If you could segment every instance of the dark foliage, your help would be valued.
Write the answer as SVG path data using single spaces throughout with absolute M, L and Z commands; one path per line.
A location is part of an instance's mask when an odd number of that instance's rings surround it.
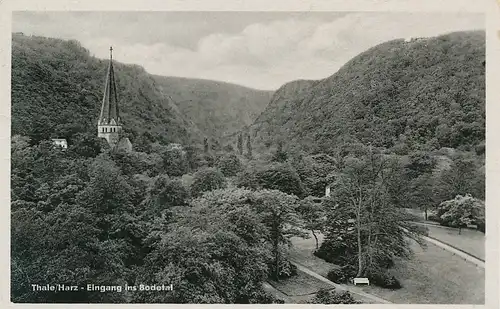
M 239 172 L 241 171 L 242 167 L 241 161 L 240 160 L 236 154 L 232 153 L 223 156 L 218 160 L 217 167 L 224 175 L 225 176 L 234 176 Z
M 304 197 L 306 193 L 299 176 L 295 170 L 290 165 L 273 163 L 268 165 L 260 166 L 252 166 L 238 175 L 237 184 L 238 186 L 252 189 L 259 189 L 261 188 L 273 190 L 279 190 L 285 193 L 294 195 L 298 197 Z
M 277 145 L 277 149 L 274 155 L 273 156 L 272 160 L 278 162 L 284 162 L 287 160 L 288 156 L 286 152 L 283 148 L 283 142 L 280 140 Z
M 284 279 L 298 275 L 297 274 L 297 267 L 290 262 L 286 260 L 284 260 L 279 266 L 278 278 L 280 279 Z M 272 264 L 269 265 L 269 274 L 276 274 L 276 265 L 272 263 Z
M 402 39 L 390 41 L 371 48 L 352 59 L 332 76 L 318 81 L 296 81 L 286 84 L 276 91 L 268 106 L 250 128 L 255 132 L 254 144 L 263 143 L 278 137 L 290 144 L 298 144 L 309 150 L 325 152 L 347 142 L 359 142 L 387 148 L 396 147 L 410 150 L 466 147 L 484 144 L 485 138 L 485 70 L 483 64 L 485 57 L 485 32 L 458 32 L 437 37 L 406 42 Z
M 218 189 L 224 188 L 226 184 L 225 181 L 224 176 L 221 172 L 216 169 L 212 168 L 205 168 L 200 170 L 194 174 L 193 182 L 192 182 L 190 190 L 193 197 L 197 197 L 201 195 L 206 192 Z
M 342 236 L 342 239 L 326 239 L 321 245 L 319 249 L 314 252 L 314 255 L 330 263 L 338 265 L 354 265 L 352 264 L 356 259 L 356 248 L 352 245 L 356 240 L 354 234 L 347 234 Z
M 392 289 L 394 290 L 402 288 L 402 286 L 399 281 L 393 276 L 385 272 L 376 272 L 378 273 L 369 274 L 368 277 L 369 281 L 370 279 L 370 283 L 383 288 Z
M 246 146 L 247 151 L 246 154 L 245 154 L 248 159 L 251 159 L 253 156 L 252 144 L 250 135 L 247 135 L 247 139 Z
M 331 270 L 327 275 L 327 278 L 332 281 L 336 283 L 343 284 L 348 283 L 351 279 L 355 277 L 356 273 L 357 270 L 353 267 L 349 265 L 347 265 L 340 268 L 336 268 Z
M 355 300 L 352 296 L 348 291 L 337 292 L 334 290 L 321 289 L 309 303 L 316 304 L 359 304 L 360 302 Z

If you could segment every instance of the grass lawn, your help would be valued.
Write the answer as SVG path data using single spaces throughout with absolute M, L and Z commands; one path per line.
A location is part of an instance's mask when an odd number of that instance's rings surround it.
M 364 291 L 381 297 L 395 303 L 428 304 L 484 304 L 485 298 L 485 274 L 484 269 L 465 261 L 461 258 L 432 244 L 428 244 L 427 248 L 423 249 L 414 244 L 415 256 L 411 261 L 397 261 L 395 267 L 390 271 L 394 276 L 399 279 L 403 287 L 402 289 L 394 291 L 373 286 L 368 286 L 362 287 Z
M 423 249 L 415 244 L 413 248 L 416 254 L 410 261 L 396 261 L 396 265 L 391 271 L 404 287 L 399 290 L 392 290 L 371 286 L 359 287 L 364 291 L 395 303 L 405 304 L 484 304 L 485 298 L 485 274 L 484 269 L 465 261 L 461 258 L 432 244 L 428 243 L 427 248 Z M 313 238 L 307 239 L 293 238 L 292 242 L 294 246 L 290 252 L 290 258 L 321 275 L 326 277 L 327 273 L 336 265 L 328 263 L 312 254 L 316 246 Z
M 297 275 L 283 280 L 277 281 L 269 281 L 267 282 L 280 291 L 288 296 L 299 296 L 310 295 L 314 294 L 322 288 L 329 289 L 333 288 L 330 285 L 315 278 L 303 272 L 299 271 Z
M 292 242 L 293 246 L 290 250 L 289 255 L 290 259 L 295 261 L 323 276 L 326 277 L 329 271 L 333 269 L 336 265 L 327 262 L 313 255 L 313 251 L 315 250 L 315 241 L 311 233 L 309 239 L 304 239 L 296 237 L 292 238 Z M 319 243 L 321 244 L 324 235 L 320 234 L 318 235 Z
M 439 227 L 434 227 L 428 226 L 429 232 L 429 236 L 456 247 L 467 252 L 484 260 L 485 258 L 485 235 L 479 231 L 472 230 L 468 229 L 462 229 L 460 236 L 458 233 L 458 229 L 451 229 Z

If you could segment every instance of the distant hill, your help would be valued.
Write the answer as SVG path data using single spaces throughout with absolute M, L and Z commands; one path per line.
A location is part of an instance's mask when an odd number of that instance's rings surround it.
M 431 38 L 414 39 L 410 41 L 394 40 L 373 47 L 352 59 L 334 74 L 326 79 L 315 81 L 297 81 L 286 84 L 276 91 L 268 106 L 250 127 L 254 143 L 271 145 L 278 137 L 289 144 L 298 144 L 311 151 L 320 151 L 347 142 L 359 142 L 387 148 L 418 148 L 437 149 L 441 147 L 468 148 L 485 143 L 485 33 L 478 32 L 458 32 Z
M 71 139 L 74 134 L 84 132 L 94 134 L 101 102 L 108 61 L 95 58 L 76 41 L 68 41 L 57 39 L 13 34 L 12 45 L 12 135 L 19 134 L 31 137 L 34 141 L 56 137 Z M 172 142 L 185 144 L 189 142 L 201 142 L 204 136 L 220 136 L 231 130 L 238 130 L 246 124 L 250 124 L 254 118 L 265 106 L 271 93 L 222 83 L 181 78 L 153 76 L 137 65 L 126 65 L 115 61 L 115 69 L 119 100 L 121 104 L 120 112 L 127 132 L 133 140 L 146 132 L 149 139 L 166 143 Z
M 219 138 L 229 135 L 238 131 L 244 126 L 252 124 L 256 117 L 262 112 L 269 102 L 273 93 L 272 91 L 265 91 L 248 88 L 228 83 L 208 80 L 180 78 L 176 77 L 154 76 L 158 88 L 176 104 L 180 112 L 191 121 L 205 134 L 211 137 Z

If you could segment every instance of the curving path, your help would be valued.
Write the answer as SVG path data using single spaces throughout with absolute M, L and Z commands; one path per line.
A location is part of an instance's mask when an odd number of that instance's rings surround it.
M 467 261 L 471 262 L 480 267 L 485 268 L 485 262 L 484 260 L 469 253 L 461 249 L 432 237 L 426 236 L 422 236 L 422 238 L 431 243 L 463 258 Z M 437 227 L 433 225 L 425 223 L 417 222 L 413 222 L 413 223 L 426 226 L 430 226 Z M 450 229 L 454 229 L 454 228 L 438 226 L 440 228 Z
M 367 293 L 362 291 L 362 290 L 355 287 L 348 287 L 345 285 L 335 283 L 306 267 L 294 261 L 291 261 L 297 268 L 299 270 L 332 286 L 339 290 L 348 291 L 353 294 L 356 294 L 364 298 L 369 299 L 374 302 L 379 303 L 387 304 L 391 304 L 391 302 L 376 296 Z
M 474 256 L 469 254 L 464 251 L 449 245 L 433 238 L 425 236 L 423 236 L 423 239 L 440 247 L 444 249 L 465 259 L 465 260 L 473 263 L 480 267 L 485 268 L 485 261 L 482 260 Z

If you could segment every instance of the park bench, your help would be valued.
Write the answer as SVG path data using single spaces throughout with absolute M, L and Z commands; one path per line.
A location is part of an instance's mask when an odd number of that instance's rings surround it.
M 361 284 L 365 284 L 369 285 L 369 279 L 367 278 L 354 278 L 353 281 L 354 285 Z

